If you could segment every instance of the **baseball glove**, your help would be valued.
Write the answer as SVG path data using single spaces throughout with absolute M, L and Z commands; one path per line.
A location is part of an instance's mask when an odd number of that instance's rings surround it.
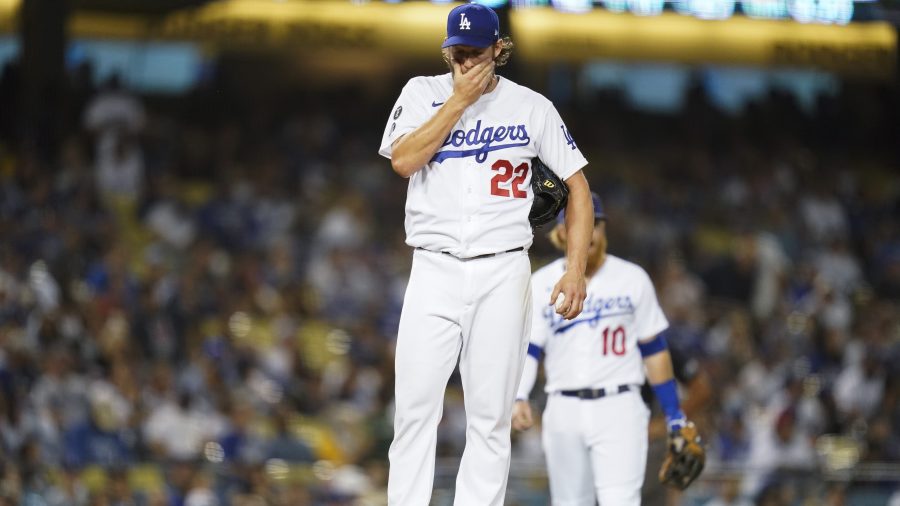
M 529 215 L 529 220 L 532 226 L 536 228 L 554 220 L 562 209 L 566 208 L 568 196 L 568 189 L 565 183 L 537 157 L 531 160 L 532 174 L 531 184 L 534 194 L 534 198 Z
M 668 452 L 659 472 L 659 479 L 662 483 L 681 490 L 686 489 L 701 473 L 705 464 L 705 451 L 695 425 L 691 422 L 687 422 L 684 426 L 670 431 L 668 439 Z

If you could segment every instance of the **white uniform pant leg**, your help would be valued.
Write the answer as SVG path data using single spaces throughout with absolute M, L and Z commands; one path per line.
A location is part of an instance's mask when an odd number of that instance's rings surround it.
M 437 428 L 442 415 L 444 395 L 448 380 L 456 365 L 461 345 L 461 338 L 458 317 L 462 310 L 459 297 L 459 283 L 453 281 L 463 274 L 458 270 L 460 262 L 446 255 L 415 251 L 400 321 L 395 355 L 395 397 L 394 438 L 389 451 L 388 503 L 392 506 L 427 506 L 430 502 L 434 480 Z
M 566 397 L 555 394 L 549 396 L 542 418 L 542 439 L 549 479 L 552 506 L 595 506 L 596 502 L 590 451 L 586 444 L 583 429 L 586 421 L 581 419 L 585 415 L 583 403 L 588 402 L 572 397 Z
M 599 399 L 584 402 L 593 410 L 592 417 L 599 422 L 592 425 L 592 429 L 587 438 L 590 449 L 596 492 L 600 506 L 639 506 L 641 502 L 641 489 L 644 479 L 648 445 L 648 432 L 649 411 L 638 392 L 632 391 Z
M 467 420 L 466 443 L 458 474 L 454 505 L 459 506 L 502 506 L 505 497 L 510 461 L 510 441 L 512 409 L 530 335 L 531 318 L 530 263 L 526 252 L 514 252 L 487 259 L 476 259 L 462 262 L 466 265 L 467 307 L 462 320 L 463 344 L 460 356 L 460 369 Z

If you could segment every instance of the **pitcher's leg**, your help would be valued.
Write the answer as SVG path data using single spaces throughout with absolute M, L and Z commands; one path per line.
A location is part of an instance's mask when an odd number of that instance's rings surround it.
M 463 348 L 460 355 L 460 372 L 463 385 L 467 421 L 466 444 L 457 478 L 455 506 L 503 506 L 509 470 L 511 444 L 510 440 L 512 408 L 523 365 L 530 329 L 530 264 L 526 254 L 501 257 L 478 265 L 474 273 L 481 289 L 477 302 L 462 320 L 463 336 Z
M 452 314 L 459 310 L 444 277 L 449 274 L 438 258 L 428 258 L 429 253 L 416 255 L 402 311 L 397 341 L 395 364 L 395 397 L 394 438 L 389 451 L 388 503 L 392 506 L 427 506 L 431 498 L 434 476 L 437 426 L 442 415 L 444 394 L 448 380 L 455 367 L 461 344 L 460 329 Z

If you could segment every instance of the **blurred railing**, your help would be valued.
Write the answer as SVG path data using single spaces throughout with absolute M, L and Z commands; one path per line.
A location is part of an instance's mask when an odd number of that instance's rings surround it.
M 773 476 L 780 489 L 781 504 L 792 504 L 801 506 L 826 504 L 826 499 L 832 494 L 843 494 L 843 502 L 835 503 L 851 506 L 887 506 L 892 495 L 900 491 L 900 463 L 864 463 L 844 470 L 779 471 Z M 550 504 L 547 477 L 543 462 L 514 461 L 511 466 L 507 495 L 506 506 L 545 506 Z M 684 506 L 701 506 L 717 496 L 728 485 L 740 487 L 741 482 L 754 471 L 745 466 L 723 465 L 708 465 L 699 479 L 683 494 L 680 504 Z M 432 506 L 452 506 L 456 475 L 459 463 L 458 459 L 439 459 L 436 468 L 435 487 Z M 656 479 L 650 475 L 646 479 Z

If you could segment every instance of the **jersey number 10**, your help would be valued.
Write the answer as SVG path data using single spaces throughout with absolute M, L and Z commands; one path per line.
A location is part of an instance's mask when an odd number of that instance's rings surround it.
M 520 188 L 527 176 L 529 167 L 528 163 L 523 163 L 514 168 L 510 162 L 506 160 L 498 160 L 491 166 L 492 170 L 499 172 L 491 178 L 491 194 L 497 196 L 519 198 L 527 198 L 527 192 Z M 502 185 L 506 187 L 508 182 L 509 189 L 500 186 Z
M 621 325 L 612 330 L 608 327 L 604 329 L 602 334 L 603 344 L 602 356 L 607 356 L 611 352 L 615 355 L 620 356 L 624 355 L 626 351 L 626 334 L 624 329 Z

